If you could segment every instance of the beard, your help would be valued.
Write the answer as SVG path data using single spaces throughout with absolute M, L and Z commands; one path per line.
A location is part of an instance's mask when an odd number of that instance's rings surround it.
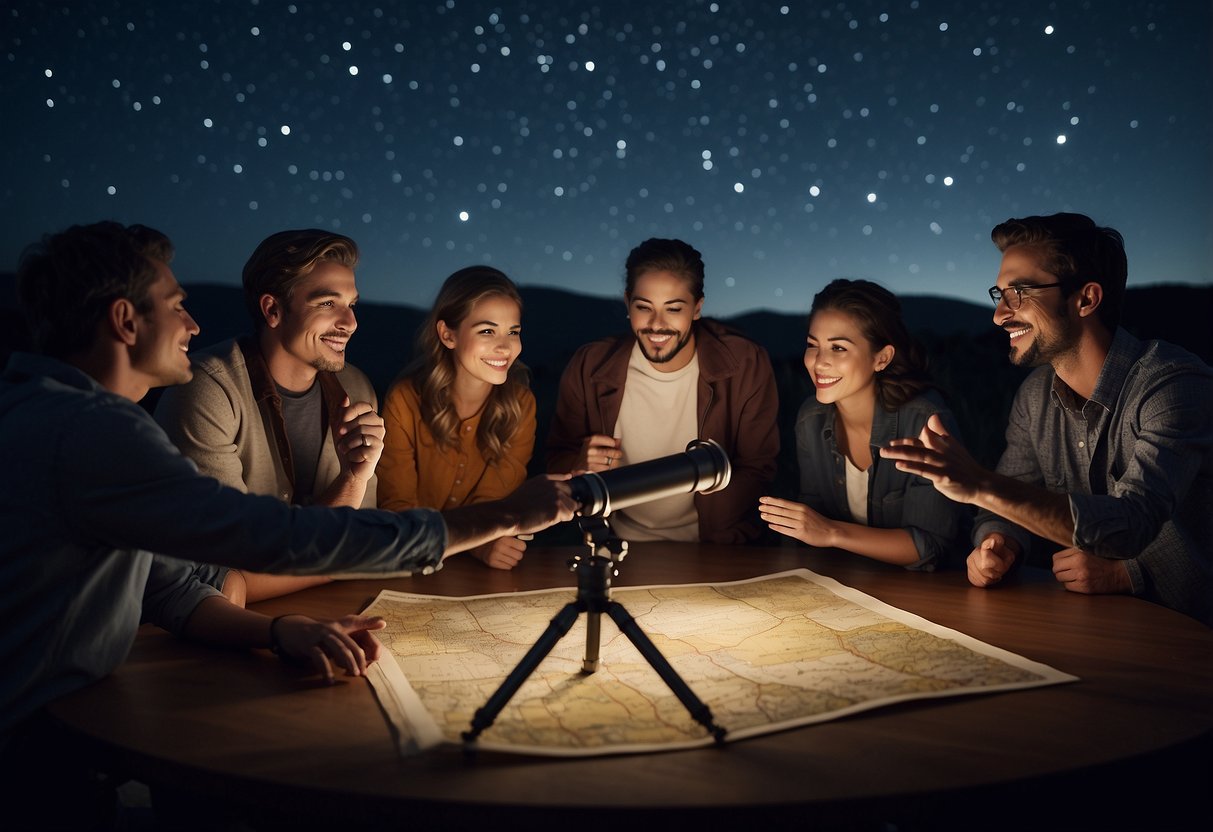
M 343 370 L 345 366 L 345 359 L 343 353 L 340 358 L 333 358 L 326 355 L 317 356 L 309 362 L 310 366 L 318 371 L 334 373 Z M 344 337 L 348 339 L 348 335 L 343 335 L 337 332 L 326 332 L 321 338 L 331 337 L 340 338 Z
M 1027 367 L 1035 367 L 1053 363 L 1054 360 L 1072 350 L 1077 342 L 1077 327 L 1065 315 L 1056 319 L 1058 329 L 1051 333 L 1043 333 L 1035 327 L 1032 328 L 1032 343 L 1026 349 L 1020 350 L 1016 347 L 1012 347 L 1008 356 L 1013 365 Z
M 318 371 L 325 372 L 335 373 L 344 369 L 345 364 L 344 360 L 338 361 L 321 358 L 317 358 L 309 365 Z
M 635 332 L 643 355 L 651 364 L 662 364 L 667 363 L 674 359 L 689 342 L 692 336 L 693 330 L 689 329 L 679 337 L 678 332 L 673 330 L 642 329 Z M 650 353 L 642 336 L 647 335 L 667 335 L 678 337 L 672 348 L 666 353 L 655 355 Z

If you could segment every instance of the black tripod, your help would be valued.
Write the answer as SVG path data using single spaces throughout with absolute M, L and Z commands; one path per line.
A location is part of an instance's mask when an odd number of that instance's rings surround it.
M 578 597 L 561 608 L 540 636 L 485 704 L 474 714 L 470 729 L 461 734 L 465 743 L 474 743 L 478 736 L 493 723 L 502 709 L 562 637 L 569 631 L 581 612 L 587 612 L 587 640 L 582 672 L 589 675 L 599 668 L 600 616 L 605 611 L 679 699 L 693 718 L 709 731 L 717 743 L 723 742 L 727 730 L 714 723 L 710 710 L 686 684 L 622 605 L 610 597 L 610 584 L 616 566 L 626 556 L 627 544 L 612 533 L 604 518 L 581 518 L 580 524 L 591 553 L 588 558 L 577 555 L 568 564 L 578 577 Z

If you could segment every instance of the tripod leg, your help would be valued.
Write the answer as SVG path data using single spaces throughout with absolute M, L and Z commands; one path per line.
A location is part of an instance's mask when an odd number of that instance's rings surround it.
M 585 656 L 583 662 L 582 673 L 591 674 L 598 670 L 599 664 L 600 634 L 600 624 L 601 612 L 591 611 L 587 613 L 587 632 Z
M 567 633 L 578 616 L 580 606 L 575 602 L 569 602 L 553 617 L 548 626 L 485 704 L 475 712 L 470 728 L 461 735 L 466 744 L 474 742 L 482 731 L 490 726 L 503 708 L 559 640 Z
M 709 707 L 700 700 L 678 674 L 622 605 L 616 601 L 610 601 L 607 606 L 607 612 L 642 655 L 674 693 L 695 720 L 705 727 L 717 743 L 723 743 L 727 730 L 715 724 Z

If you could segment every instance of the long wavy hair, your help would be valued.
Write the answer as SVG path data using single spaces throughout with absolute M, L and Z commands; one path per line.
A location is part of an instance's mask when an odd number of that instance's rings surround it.
M 887 410 L 893 410 L 935 386 L 928 373 L 926 354 L 920 343 L 911 336 L 902 317 L 900 303 L 894 294 L 876 283 L 865 280 L 836 279 L 815 295 L 808 319 L 809 325 L 817 311 L 834 310 L 850 316 L 857 324 L 873 351 L 878 351 L 888 344 L 894 347 L 893 360 L 875 376 L 878 405 Z
M 478 302 L 494 295 L 514 300 L 522 310 L 522 299 L 515 284 L 502 271 L 486 266 L 473 266 L 459 270 L 447 278 L 440 290 L 433 306 L 417 333 L 414 360 L 402 375 L 412 380 L 420 401 L 422 417 L 439 447 L 450 450 L 458 446 L 459 418 L 452 393 L 457 370 L 452 350 L 443 345 L 438 337 L 437 323 L 442 320 L 449 329 L 458 329 Z M 504 383 L 493 387 L 484 405 L 477 434 L 477 445 L 487 463 L 491 464 L 502 458 L 522 418 L 523 393 L 529 388 L 529 372 L 519 359 L 514 361 Z

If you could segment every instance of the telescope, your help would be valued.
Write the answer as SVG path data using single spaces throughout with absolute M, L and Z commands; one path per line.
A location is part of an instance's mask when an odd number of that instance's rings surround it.
M 684 452 L 600 472 L 590 472 L 570 478 L 569 483 L 573 497 L 579 504 L 578 515 L 582 517 L 607 517 L 612 512 L 666 497 L 690 493 L 714 493 L 728 486 L 731 476 L 731 464 L 725 451 L 715 440 L 691 440 Z
M 566 604 L 489 699 L 473 716 L 470 727 L 462 734 L 467 749 L 495 720 L 500 711 L 583 612 L 587 613 L 585 658 L 582 673 L 594 673 L 598 668 L 601 614 L 606 613 L 665 682 L 695 720 L 720 744 L 728 731 L 715 723 L 709 707 L 696 696 L 622 605 L 610 597 L 612 576 L 627 550 L 627 543 L 614 535 L 605 519 L 612 511 L 671 496 L 690 493 L 711 493 L 724 489 L 730 482 L 731 466 L 726 453 L 714 440 L 694 440 L 688 444 L 685 452 L 602 472 L 578 475 L 568 481 L 579 508 L 580 522 L 592 555 L 574 557 L 568 565 L 578 576 L 577 599 Z

